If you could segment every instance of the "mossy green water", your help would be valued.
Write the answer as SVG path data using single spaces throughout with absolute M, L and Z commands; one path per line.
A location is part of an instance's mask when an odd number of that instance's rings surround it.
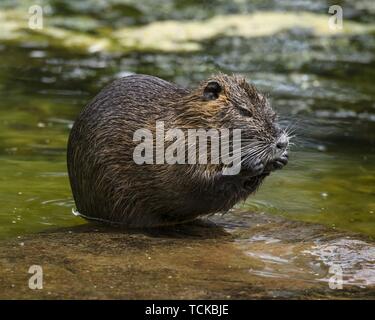
M 20 236 L 58 226 L 69 226 L 85 223 L 71 214 L 74 204 L 68 183 L 65 154 L 67 138 L 73 121 L 84 104 L 112 79 L 132 73 L 144 73 L 156 75 L 183 85 L 193 85 L 213 72 L 241 73 L 270 96 L 273 105 L 280 114 L 283 125 L 293 127 L 296 135 L 291 152 L 290 164 L 283 170 L 272 175 L 254 197 L 249 198 L 243 207 L 257 211 L 265 211 L 299 220 L 311 221 L 375 236 L 375 78 L 375 42 L 372 10 L 352 7 L 353 19 L 344 21 L 348 29 L 332 34 L 326 29 L 327 9 L 322 1 L 317 8 L 307 1 L 302 10 L 308 18 L 302 20 L 298 11 L 280 13 L 284 5 L 269 2 L 265 5 L 247 4 L 246 8 L 234 7 L 219 1 L 214 9 L 208 6 L 201 8 L 195 3 L 184 2 L 179 8 L 175 1 L 169 1 L 160 9 L 129 1 L 109 1 L 105 10 L 90 7 L 85 0 L 79 4 L 51 0 L 39 2 L 48 8 L 44 30 L 32 31 L 26 27 L 28 1 L 8 2 L 0 3 L 1 17 L 5 22 L 0 39 L 0 238 Z M 279 16 L 280 23 L 268 29 L 266 21 Z M 156 33 L 164 41 L 152 41 Z M 198 16 L 194 21 L 191 12 L 196 12 Z M 142 39 L 141 34 L 151 35 Z M 247 26 L 255 26 L 256 32 Z

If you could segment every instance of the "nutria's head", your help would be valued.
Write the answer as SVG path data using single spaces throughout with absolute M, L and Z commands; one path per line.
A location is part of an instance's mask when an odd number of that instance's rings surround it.
M 289 138 L 287 133 L 277 124 L 277 116 L 271 107 L 266 97 L 257 90 L 254 85 L 249 84 L 242 76 L 230 76 L 223 74 L 219 74 L 205 81 L 187 97 L 183 104 L 184 111 L 180 113 L 185 124 L 210 128 L 220 128 L 241 129 L 242 161 L 241 165 L 244 170 L 257 170 L 261 167 L 260 171 L 267 172 L 283 167 L 288 162 L 288 154 Z

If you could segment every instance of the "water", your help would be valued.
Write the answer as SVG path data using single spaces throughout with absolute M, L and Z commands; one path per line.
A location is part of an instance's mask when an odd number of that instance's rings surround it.
M 42 31 L 34 33 L 24 28 L 22 19 L 29 2 L 19 1 L 19 7 L 8 1 L 0 4 L 0 12 L 4 23 L 0 38 L 0 239 L 7 239 L 20 237 L 55 228 L 76 226 L 86 223 L 70 213 L 74 207 L 66 170 L 66 144 L 70 128 L 80 109 L 108 82 L 118 77 L 134 73 L 152 74 L 185 86 L 192 86 L 216 71 L 243 74 L 269 96 L 273 106 L 279 112 L 282 124 L 293 128 L 296 134 L 290 155 L 290 163 L 281 171 L 268 178 L 257 194 L 238 206 L 238 210 L 267 213 L 300 221 L 316 222 L 334 230 L 352 231 L 373 238 L 375 234 L 375 66 L 374 6 L 369 2 L 343 3 L 351 20 L 347 21 L 350 33 L 332 35 L 327 32 L 313 32 L 326 22 L 326 1 L 300 1 L 297 9 L 313 13 L 312 30 L 303 24 L 292 28 L 277 28 L 270 34 L 248 35 L 249 30 L 241 27 L 231 34 L 216 34 L 213 19 L 217 15 L 224 15 L 220 23 L 227 23 L 226 14 L 236 15 L 238 22 L 246 24 L 254 13 L 269 15 L 264 9 L 279 14 L 283 10 L 290 11 L 291 2 L 251 2 L 240 1 L 230 5 L 220 1 L 213 7 L 207 3 L 198 8 L 196 3 L 167 1 L 161 8 L 125 2 L 111 11 L 89 6 L 85 0 L 79 5 L 74 1 L 43 1 L 47 8 L 47 27 Z M 130 32 L 129 38 L 138 34 L 123 26 L 141 26 L 163 35 L 165 26 L 156 24 L 158 20 L 173 20 L 171 38 L 189 28 L 190 36 L 149 47 L 147 43 L 131 46 L 121 32 Z M 198 29 L 182 20 L 196 17 L 202 23 Z M 273 259 L 269 252 L 252 253 L 266 260 Z M 289 18 L 298 20 L 298 12 L 291 10 Z M 228 213 L 240 224 L 241 214 Z M 253 245 L 254 239 L 246 238 L 245 246 Z M 57 35 L 60 29 L 69 30 L 70 34 Z M 323 248 L 307 249 L 316 254 Z M 208 35 L 204 36 L 199 28 L 204 28 Z M 10 25 L 14 19 L 16 27 Z M 369 279 L 373 279 L 371 268 Z

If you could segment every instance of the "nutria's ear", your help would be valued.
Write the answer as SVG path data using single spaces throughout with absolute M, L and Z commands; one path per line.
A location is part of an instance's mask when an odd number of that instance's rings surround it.
M 214 81 L 210 81 L 206 86 L 204 89 L 203 96 L 205 100 L 214 100 L 218 98 L 220 93 L 222 89 L 220 84 L 218 82 Z

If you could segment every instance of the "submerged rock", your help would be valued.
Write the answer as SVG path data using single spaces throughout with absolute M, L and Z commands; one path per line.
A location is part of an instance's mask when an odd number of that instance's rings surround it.
M 215 298 L 219 299 L 268 298 L 375 298 L 375 243 L 357 235 L 337 231 L 318 225 L 291 221 L 270 215 L 236 211 L 223 216 L 215 216 L 210 219 L 216 223 L 201 221 L 171 228 L 137 231 L 129 231 L 88 224 L 70 228 L 53 230 L 16 239 L 2 241 L 0 248 L 0 263 L 2 272 L 0 278 L 0 298 L 77 298 L 171 299 L 194 299 Z M 43 269 L 43 290 L 29 290 L 28 281 L 31 276 L 28 272 L 30 265 L 40 265 Z M 342 270 L 342 289 L 331 289 L 329 281 L 334 275 L 336 280 L 341 276 L 336 272 Z M 335 274 L 328 273 L 333 265 Z

